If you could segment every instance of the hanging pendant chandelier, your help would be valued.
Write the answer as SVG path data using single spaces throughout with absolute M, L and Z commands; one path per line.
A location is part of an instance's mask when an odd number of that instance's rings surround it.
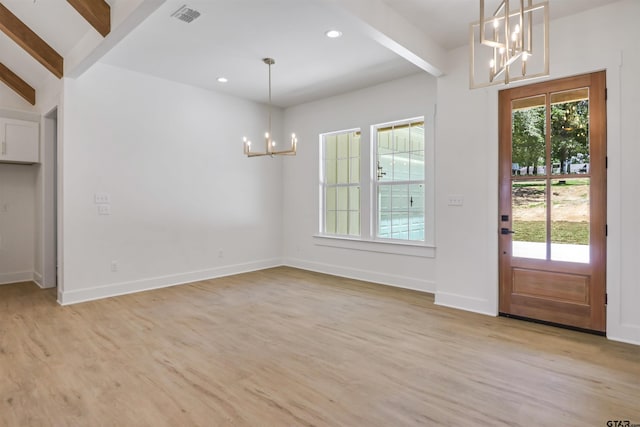
M 278 150 L 276 141 L 272 139 L 271 125 L 272 117 L 272 107 L 271 84 L 271 66 L 275 64 L 275 60 L 272 58 L 263 58 L 263 62 L 268 65 L 268 82 L 269 86 L 268 99 L 268 129 L 264 136 L 265 140 L 265 151 L 252 151 L 252 141 L 245 137 L 243 138 L 244 148 L 244 154 L 249 157 L 266 156 L 287 155 L 295 155 L 297 147 L 297 139 L 295 134 L 291 134 L 290 148 Z
M 549 75 L 549 41 L 548 26 L 549 17 L 547 0 L 533 5 L 533 0 L 508 0 L 502 0 L 493 15 L 485 16 L 485 0 L 480 0 L 480 21 L 470 25 L 470 88 L 479 88 L 501 83 L 508 84 L 512 82 Z M 541 45 L 534 52 L 534 41 Z

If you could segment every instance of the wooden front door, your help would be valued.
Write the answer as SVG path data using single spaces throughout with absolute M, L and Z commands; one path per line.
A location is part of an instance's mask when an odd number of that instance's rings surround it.
M 604 333 L 606 325 L 606 289 L 605 284 L 606 252 L 606 78 L 605 71 L 500 91 L 499 95 L 500 181 L 500 214 L 498 219 L 500 270 L 500 293 L 499 310 L 501 314 L 533 319 Z

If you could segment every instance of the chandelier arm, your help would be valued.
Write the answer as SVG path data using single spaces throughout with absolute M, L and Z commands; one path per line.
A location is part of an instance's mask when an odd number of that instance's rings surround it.
M 493 84 L 502 83 L 508 84 L 513 81 L 540 77 L 548 75 L 548 0 L 535 4 L 533 0 L 501 0 L 493 16 L 485 17 L 485 0 L 479 0 L 480 6 L 480 21 L 470 24 L 470 88 L 486 87 Z M 533 74 L 528 73 L 528 63 L 533 53 L 533 12 L 540 10 L 543 14 L 543 52 L 542 61 L 543 71 Z M 476 82 L 475 77 L 476 68 L 475 64 L 476 38 L 474 31 L 479 26 L 479 45 L 491 48 L 489 54 L 484 56 L 489 58 L 488 83 Z M 521 63 L 520 73 L 516 73 L 511 67 L 519 59 Z M 485 29 L 489 22 L 493 24 L 492 34 Z M 511 1 L 520 6 L 518 10 L 511 5 Z
M 504 5 L 505 3 L 505 22 L 504 29 L 505 35 L 504 33 L 505 41 L 505 62 L 508 62 L 510 57 L 509 51 L 510 35 L 511 34 L 510 27 L 510 15 L 509 0 L 505 0 Z
M 532 40 L 533 34 L 532 36 L 533 19 L 532 12 L 529 12 L 527 18 L 528 20 L 527 33 L 528 34 L 527 41 L 526 49 L 529 54 L 533 53 L 532 52 Z M 528 0 L 528 8 L 530 9 L 532 6 L 532 0 Z
M 268 156 L 273 157 L 276 155 L 295 155 L 297 150 L 297 139 L 295 134 L 291 134 L 291 145 L 289 149 L 277 150 L 271 133 L 272 129 L 272 89 L 271 85 L 272 81 L 271 70 L 271 65 L 275 64 L 275 60 L 272 58 L 263 58 L 262 61 L 268 65 L 268 130 L 265 134 L 265 152 L 256 152 L 251 150 L 251 141 L 246 138 L 243 138 L 244 144 L 244 154 L 248 157 L 253 157 Z
M 518 50 L 522 51 L 525 45 L 524 41 L 525 39 L 525 35 L 524 37 L 525 31 L 524 23 L 525 15 L 524 16 L 525 5 L 524 0 L 520 0 L 520 9 L 519 20 L 520 32 L 518 38 L 519 36 L 519 43 Z

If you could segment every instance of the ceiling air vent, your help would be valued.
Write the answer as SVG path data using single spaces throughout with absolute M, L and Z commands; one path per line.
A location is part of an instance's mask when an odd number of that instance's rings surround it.
M 170 16 L 185 22 L 190 23 L 200 16 L 200 12 L 199 12 L 194 9 L 190 8 L 185 5 L 183 5 Z

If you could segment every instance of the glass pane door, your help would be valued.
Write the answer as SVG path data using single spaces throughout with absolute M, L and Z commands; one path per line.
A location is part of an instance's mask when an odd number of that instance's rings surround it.
M 546 95 L 514 100 L 512 104 L 512 225 L 514 233 L 512 240 L 512 253 L 514 257 L 542 259 L 547 259 L 547 228 L 548 213 L 546 169 L 546 137 L 547 99 Z
M 589 130 L 589 88 L 569 90 L 550 94 L 551 114 L 551 131 L 550 138 L 551 146 L 552 174 L 555 179 L 551 179 L 551 234 L 550 238 L 551 244 L 550 260 L 589 263 L 590 231 L 590 180 L 589 167 L 590 163 Z
M 501 90 L 499 94 L 499 210 L 498 226 L 499 272 L 499 312 L 504 315 L 538 320 L 603 333 L 606 328 L 606 212 L 607 205 L 606 134 L 606 72 L 598 72 Z
M 584 263 L 590 263 L 590 183 L 589 110 L 589 88 L 581 88 L 573 90 L 546 94 L 512 101 L 512 148 L 511 152 L 512 210 L 512 253 L 513 257 Z

